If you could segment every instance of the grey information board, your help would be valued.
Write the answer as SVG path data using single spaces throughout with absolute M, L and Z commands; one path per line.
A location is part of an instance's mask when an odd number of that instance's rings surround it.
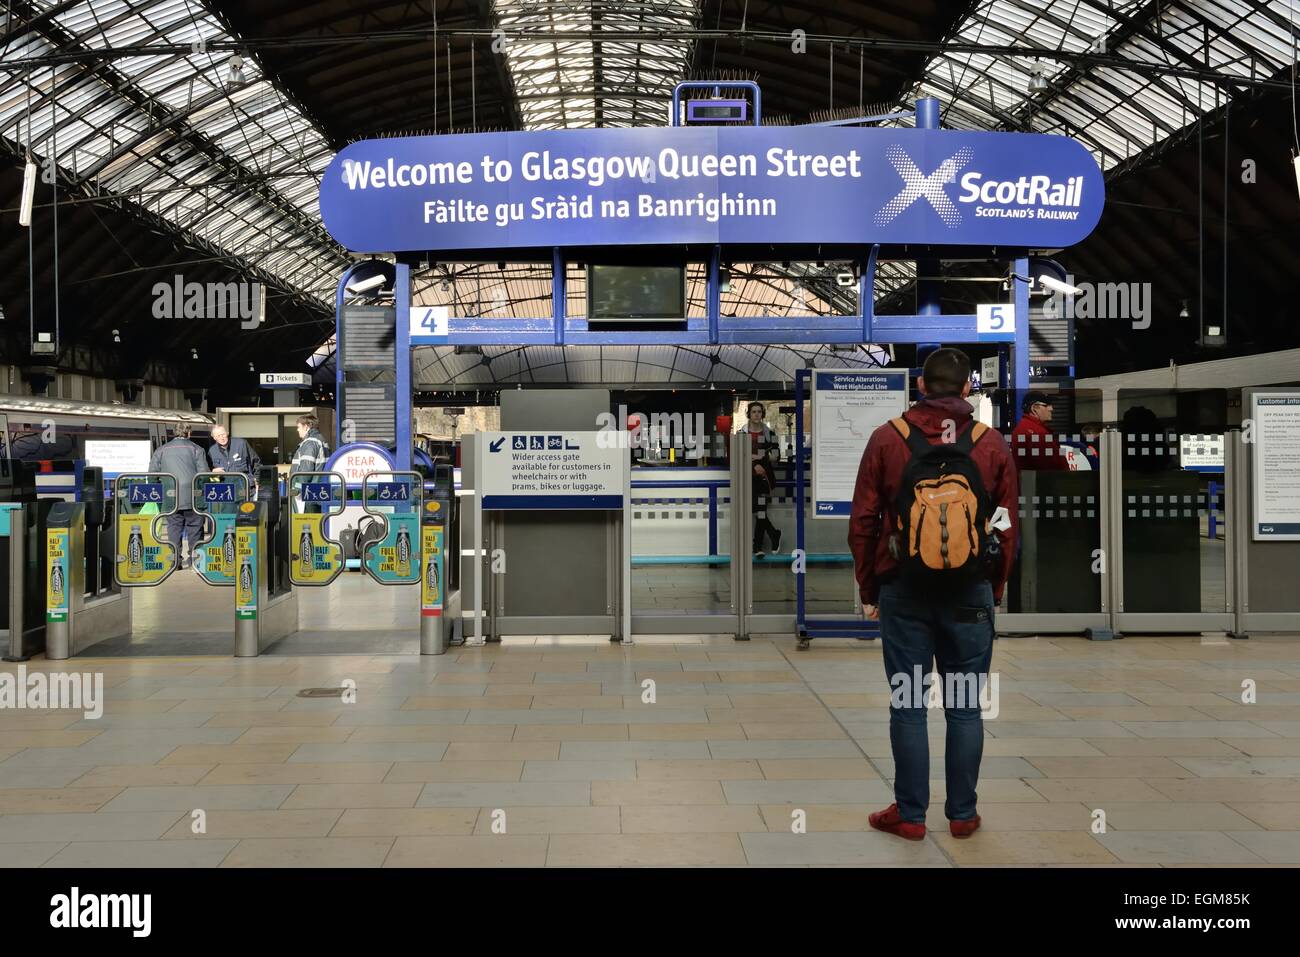
M 395 309 L 390 306 L 344 305 L 340 320 L 340 360 L 344 371 L 378 369 L 393 370 L 395 361 L 396 318 Z
M 1250 395 L 1250 416 L 1253 423 L 1253 440 L 1250 444 L 1253 469 L 1251 504 L 1252 537 L 1258 541 L 1300 541 L 1300 391 L 1260 390 Z

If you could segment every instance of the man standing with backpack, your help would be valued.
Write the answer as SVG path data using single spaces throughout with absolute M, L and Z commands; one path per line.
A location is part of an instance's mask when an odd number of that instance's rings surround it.
M 979 827 L 975 793 L 982 753 L 983 731 L 978 693 L 986 683 L 992 655 L 994 604 L 999 604 L 1016 550 L 1018 511 L 1018 472 L 1002 435 L 974 421 L 970 403 L 970 361 L 962 351 L 944 347 L 929 355 L 917 384 L 924 398 L 900 417 L 874 430 L 862 458 L 855 486 L 848 539 L 865 614 L 880 621 L 885 669 L 891 686 L 890 737 L 895 766 L 895 803 L 869 816 L 871 827 L 914 840 L 923 839 L 929 799 L 929 754 L 924 680 L 939 681 L 947 729 L 945 748 L 946 793 L 945 811 L 953 837 L 967 837 Z M 929 677 L 937 658 L 937 675 Z

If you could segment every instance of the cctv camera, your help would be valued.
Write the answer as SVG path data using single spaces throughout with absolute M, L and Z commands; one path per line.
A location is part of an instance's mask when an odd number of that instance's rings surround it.
M 346 287 L 347 292 L 353 294 L 362 294 L 379 288 L 385 285 L 387 281 L 384 275 L 380 274 L 376 274 L 368 278 L 351 282 Z

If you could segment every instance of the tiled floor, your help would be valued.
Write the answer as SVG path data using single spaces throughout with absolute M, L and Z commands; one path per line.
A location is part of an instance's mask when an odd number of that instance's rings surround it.
M 1003 638 L 995 648 L 1000 714 L 989 722 L 979 798 L 985 828 L 968 841 L 951 840 L 942 819 L 942 717 L 931 715 L 934 776 L 930 836 L 914 844 L 869 830 L 865 815 L 891 801 L 887 689 L 877 645 L 824 641 L 801 653 L 788 638 L 737 643 L 728 638 L 641 639 L 628 649 L 597 639 L 524 639 L 482 649 L 453 649 L 447 656 L 305 656 L 76 659 L 62 667 L 31 661 L 27 669 L 103 672 L 107 701 L 98 721 L 61 711 L 0 710 L 0 863 L 11 866 L 287 866 L 856 865 L 863 866 L 1300 864 L 1300 638 L 1135 638 L 1100 644 L 1072 638 Z M 296 697 L 299 689 L 355 682 L 357 701 Z M 1256 703 L 1241 702 L 1246 682 L 1256 687 Z M 654 681 L 655 703 L 642 701 L 645 681 Z

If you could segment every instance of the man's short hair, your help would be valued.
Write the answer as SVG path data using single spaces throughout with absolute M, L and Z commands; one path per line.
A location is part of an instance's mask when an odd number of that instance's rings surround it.
M 946 347 L 935 350 L 926 358 L 921 374 L 925 381 L 927 397 L 936 397 L 959 396 L 965 384 L 970 381 L 971 369 L 970 360 L 964 352 L 955 348 Z
M 306 414 L 298 417 L 296 421 L 298 425 L 305 425 L 309 430 L 317 428 L 318 420 L 314 415 Z
M 174 430 L 174 438 L 189 438 L 191 434 L 191 426 L 185 424 L 177 425 Z

